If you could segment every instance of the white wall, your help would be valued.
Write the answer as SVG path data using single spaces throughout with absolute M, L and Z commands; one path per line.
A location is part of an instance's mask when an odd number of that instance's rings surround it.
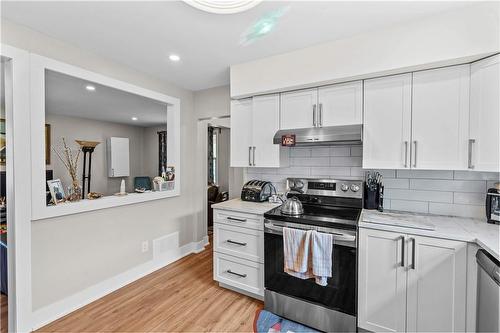
M 237 98 L 266 93 L 377 76 L 459 63 L 500 51 L 500 2 L 491 2 L 477 5 L 466 6 L 460 9 L 406 24 L 373 31 L 348 38 L 241 64 L 232 65 L 230 69 L 231 82 L 231 98 Z
M 195 168 L 195 155 L 194 155 L 196 124 L 193 105 L 193 93 L 168 83 L 163 82 L 126 67 L 24 27 L 2 19 L 1 26 L 1 38 L 3 43 L 64 62 L 120 80 L 176 97 L 181 100 L 181 159 L 183 174 L 181 196 L 140 204 L 85 213 L 33 222 L 31 226 L 32 270 L 32 286 L 33 308 L 35 313 L 54 314 L 42 311 L 54 304 L 117 275 L 132 269 L 151 260 L 151 252 L 141 253 L 141 243 L 145 240 L 150 242 L 154 239 L 173 232 L 179 232 L 179 244 L 183 245 L 204 239 L 198 225 L 200 212 L 196 210 L 194 202 L 200 200 L 201 194 L 194 190 Z M 38 316 L 40 320 L 49 319 Z
M 219 87 L 211 88 L 203 90 L 197 91 L 194 94 L 194 107 L 197 118 L 217 117 L 230 115 L 230 105 L 229 86 L 221 86 Z

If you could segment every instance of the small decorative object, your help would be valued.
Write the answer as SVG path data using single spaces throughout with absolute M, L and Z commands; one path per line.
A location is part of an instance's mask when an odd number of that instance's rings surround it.
M 139 193 L 145 193 L 146 189 L 144 188 L 135 188 L 134 192 Z
M 102 193 L 96 192 L 90 192 L 87 194 L 87 198 L 90 200 L 93 200 L 101 198 L 103 195 Z
M 60 179 L 54 179 L 56 180 L 51 180 L 47 181 L 47 185 L 48 185 L 52 200 L 51 202 L 55 205 L 57 205 L 57 204 L 65 201 L 65 197 L 64 188 Z
M 175 178 L 175 167 L 173 166 L 168 166 L 166 170 L 166 175 L 165 180 L 169 181 L 173 181 Z
M 114 194 L 117 196 L 123 196 L 127 195 L 127 193 L 125 189 L 125 181 L 123 178 L 121 181 L 120 188 L 120 192 Z
M 87 190 L 90 194 L 91 172 L 92 154 L 95 148 L 100 142 L 94 141 L 79 140 L 75 140 L 80 146 L 83 153 L 83 163 L 82 186 L 82 198 L 85 198 L 85 182 L 87 179 Z M 87 154 L 89 155 L 88 162 L 88 172 L 87 169 Z
M 62 140 L 63 146 L 58 148 L 53 147 L 53 150 L 68 171 L 72 180 L 71 190 L 67 199 L 68 201 L 72 202 L 81 200 L 82 194 L 82 190 L 79 183 L 77 176 L 78 162 L 80 155 L 82 149 L 69 148 L 63 136 Z
M 5 196 L 1 196 L 0 199 L 0 208 L 5 208 L 6 206 L 6 198 Z
M 165 181 L 163 177 L 158 176 L 153 179 L 153 185 L 154 191 L 162 191 L 163 183 L 164 185 Z

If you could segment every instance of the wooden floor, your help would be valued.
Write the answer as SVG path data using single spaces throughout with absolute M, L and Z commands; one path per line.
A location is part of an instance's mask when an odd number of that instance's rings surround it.
M 8 314 L 7 309 L 8 304 L 7 301 L 8 297 L 4 294 L 0 294 L 0 333 L 6 333 L 8 329 Z
M 206 250 L 198 254 L 192 254 L 123 288 L 76 311 L 38 330 L 37 332 L 252 332 L 254 316 L 257 309 L 263 306 L 262 302 L 219 287 L 213 280 L 212 269 L 212 249 L 210 245 Z

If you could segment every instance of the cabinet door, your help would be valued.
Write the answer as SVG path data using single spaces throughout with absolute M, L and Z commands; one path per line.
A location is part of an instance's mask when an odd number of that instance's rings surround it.
M 252 113 L 253 129 L 253 145 L 254 149 L 252 159 L 253 164 L 258 167 L 280 167 L 280 145 L 273 144 L 273 138 L 275 134 L 279 129 L 279 94 L 272 95 L 258 96 L 253 98 L 253 109 Z
M 245 99 L 243 100 L 235 100 L 231 102 L 231 115 L 230 119 L 231 127 L 230 143 L 231 159 L 231 167 L 246 167 L 250 165 L 251 152 L 250 148 L 252 145 L 252 99 Z
M 408 272 L 407 303 L 407 332 L 454 332 L 465 331 L 466 309 L 466 277 L 467 273 L 466 258 L 466 243 L 427 237 L 411 236 L 408 242 L 409 267 Z
M 406 262 L 404 244 L 404 235 L 396 233 L 369 229 L 360 229 L 359 236 L 358 297 L 358 326 L 369 331 L 401 332 L 405 330 L 406 302 L 406 274 L 404 266 Z
M 499 132 L 500 114 L 500 55 L 494 56 L 472 64 L 471 69 L 470 137 L 470 139 L 476 141 L 470 145 L 471 162 L 469 168 L 480 171 L 491 171 L 498 172 L 500 169 L 499 165 L 500 155 L 500 136 Z
M 467 155 L 469 120 L 469 97 L 470 65 L 462 65 L 440 69 L 417 72 L 413 73 L 412 147 L 412 168 L 419 169 L 432 169 L 463 170 L 467 169 Z
M 411 74 L 398 75 L 364 81 L 364 106 L 363 147 L 363 168 L 382 168 L 401 169 L 410 167 L 411 101 Z
M 317 88 L 292 92 L 284 93 L 281 94 L 281 129 L 309 128 L 314 126 L 313 117 L 314 110 L 317 105 Z
M 362 81 L 357 81 L 348 83 L 335 85 L 324 87 L 318 89 L 318 98 L 320 111 L 319 116 L 319 125 L 324 127 L 328 126 L 341 125 L 362 124 Z

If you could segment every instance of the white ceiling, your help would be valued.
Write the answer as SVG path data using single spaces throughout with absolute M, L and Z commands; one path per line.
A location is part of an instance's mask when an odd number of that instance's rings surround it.
M 69 116 L 144 127 L 161 125 L 165 125 L 167 121 L 167 104 L 119 90 L 56 72 L 47 70 L 45 83 L 46 99 L 46 113 L 51 114 Z M 95 91 L 89 91 L 85 89 L 87 85 L 95 86 Z M 132 117 L 138 117 L 136 121 L 132 120 Z
M 385 2 L 279 1 L 265 1 L 247 12 L 229 15 L 220 15 L 203 12 L 179 1 L 168 2 L 9 2 L 1 1 L 3 17 L 79 47 L 101 55 L 120 63 L 191 90 L 199 90 L 229 83 L 229 66 L 329 41 L 348 37 L 359 33 L 416 19 L 464 6 L 468 2 L 432 2 L 422 1 Z M 284 10 L 273 31 L 249 44 L 242 45 L 241 38 L 256 21 L 278 10 Z M 167 57 L 172 53 L 181 55 L 181 62 L 171 63 Z

